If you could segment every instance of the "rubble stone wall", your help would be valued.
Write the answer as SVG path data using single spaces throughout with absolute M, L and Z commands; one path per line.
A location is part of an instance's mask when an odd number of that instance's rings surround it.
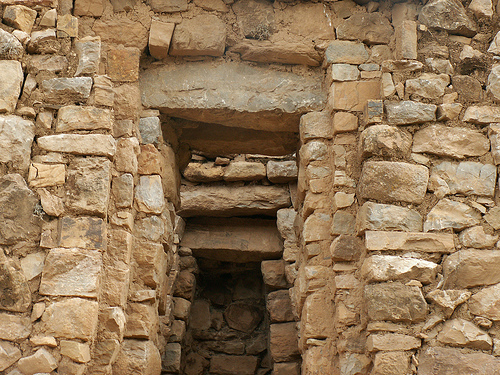
M 0 0 L 0 373 L 8 375 L 59 374 L 151 374 L 170 373 L 356 375 L 500 374 L 500 252 L 497 245 L 500 227 L 497 166 L 500 162 L 499 9 L 491 0 L 374 1 L 161 0 Z M 263 366 L 248 356 L 225 357 L 216 346 L 186 371 L 182 347 L 195 290 L 196 259 L 197 243 L 205 241 L 202 231 L 190 235 L 190 247 L 179 247 L 186 226 L 185 220 L 197 216 L 227 218 L 205 222 L 223 237 L 239 236 L 234 216 L 276 216 L 280 247 L 252 245 L 253 250 L 235 248 L 237 258 L 251 261 L 258 252 L 266 293 L 269 356 Z M 260 239 L 278 236 L 248 222 Z M 199 301 L 192 312 L 208 310 Z

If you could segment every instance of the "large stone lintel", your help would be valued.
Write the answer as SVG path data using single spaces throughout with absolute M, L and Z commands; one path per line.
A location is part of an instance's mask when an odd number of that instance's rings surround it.
M 367 250 L 372 251 L 389 251 L 393 250 L 430 252 L 443 253 L 450 253 L 455 251 L 453 235 L 445 233 L 431 233 L 409 232 L 397 232 L 375 231 L 366 231 L 365 236 Z

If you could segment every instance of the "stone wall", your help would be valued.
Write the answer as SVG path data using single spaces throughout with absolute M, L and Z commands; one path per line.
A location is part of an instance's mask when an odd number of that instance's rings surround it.
M 391 375 L 449 373 L 498 374 L 500 366 L 500 304 L 498 179 L 500 115 L 498 11 L 492 1 L 431 0 L 427 2 L 215 0 L 0 0 L 0 301 L 0 372 L 7 374 L 116 374 L 202 373 L 247 373 L 253 362 L 243 369 L 227 370 L 233 358 L 220 357 L 212 348 L 194 359 L 200 366 L 183 367 L 182 341 L 195 291 L 196 258 L 204 251 L 218 252 L 216 246 L 197 246 L 206 239 L 204 230 L 185 232 L 189 247 L 179 247 L 187 218 L 198 216 L 220 217 L 196 224 L 222 238 L 253 230 L 269 240 L 268 245 L 247 250 L 235 248 L 223 254 L 248 263 L 259 253 L 266 296 L 269 356 L 255 373 L 292 374 Z M 280 237 L 261 224 L 264 216 L 276 218 Z M 260 216 L 238 222 L 234 216 Z M 285 245 L 276 250 L 276 238 Z M 205 308 L 199 300 L 194 310 Z

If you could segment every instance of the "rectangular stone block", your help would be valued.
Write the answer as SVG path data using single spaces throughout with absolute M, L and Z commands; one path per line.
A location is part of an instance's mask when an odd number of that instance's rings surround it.
M 367 230 L 380 231 L 393 231 L 420 232 L 423 228 L 423 217 L 415 210 L 400 206 L 385 204 L 380 204 L 372 202 L 365 202 L 358 212 L 356 225 L 358 233 L 362 233 Z
M 113 157 L 116 151 L 116 142 L 111 135 L 93 134 L 84 135 L 76 134 L 61 134 L 59 135 L 52 135 L 40 137 L 37 141 L 38 145 L 42 150 L 54 152 L 60 152 L 81 155 L 91 155 Z
M 368 80 L 364 81 L 358 81 L 336 82 L 333 83 L 330 90 L 329 103 L 329 107 L 334 110 L 362 111 L 368 100 L 374 100 L 381 99 L 381 91 L 380 80 Z
M 151 55 L 157 59 L 163 59 L 168 57 L 168 53 L 172 36 L 175 28 L 175 23 L 161 22 L 162 21 L 152 20 L 151 25 L 149 37 L 149 51 Z
M 29 184 L 31 187 L 36 188 L 52 186 L 58 185 L 62 185 L 65 183 L 66 175 L 66 164 L 50 164 L 32 163 L 30 166 L 28 178 Z
M 97 298 L 98 294 L 100 276 L 102 265 L 102 257 L 100 252 L 72 248 L 74 249 L 55 248 L 50 251 L 45 260 L 40 287 L 40 294 L 44 295 L 59 296 L 69 296 Z
M 465 374 L 486 375 L 499 374 L 500 362 L 500 358 L 484 353 L 477 352 L 469 353 L 465 353 L 459 349 L 440 347 L 429 347 L 424 352 L 419 355 L 419 360 L 418 375 L 432 375 L 436 374 L 445 375 Z
M 44 96 L 45 100 L 49 103 L 57 104 L 68 103 L 84 102 L 89 98 L 93 81 L 91 77 L 77 77 L 73 78 L 54 78 L 42 81 L 41 86 L 41 90 Z
M 5 116 L 0 114 L 0 164 L 11 164 L 13 171 L 20 171 L 24 174 L 28 169 L 30 164 L 31 148 L 35 133 L 35 126 L 33 122 L 22 118 L 22 117 L 11 115 Z
M 108 159 L 96 157 L 90 157 L 88 158 L 75 158 L 68 167 L 67 190 L 66 204 L 67 208 L 78 214 L 87 214 L 105 217 L 107 213 L 109 198 L 111 175 L 111 163 Z
M 210 373 L 217 374 L 249 375 L 254 374 L 258 366 L 258 357 L 254 356 L 244 356 L 230 355 L 218 354 L 213 356 L 210 361 Z
M 388 123 L 395 125 L 403 125 L 427 122 L 430 121 L 436 121 L 436 114 L 437 106 L 433 104 L 428 104 L 411 101 L 392 102 L 386 101 L 384 102 Z
M 122 262 L 125 264 L 129 264 L 131 258 L 133 242 L 133 236 L 128 232 L 124 230 L 120 229 L 111 229 L 109 232 L 109 239 L 106 254 L 105 260 L 107 264 L 112 264 L 118 262 Z
M 412 336 L 395 333 L 390 333 L 386 334 L 370 334 L 367 339 L 367 343 L 366 344 L 368 351 L 406 351 L 414 349 L 417 349 L 421 347 L 421 340 L 417 338 Z
M 396 58 L 402 60 L 406 59 L 413 60 L 417 60 L 417 26 L 415 21 L 407 20 L 403 20 L 401 24 L 396 27 Z
M 122 82 L 135 82 L 139 77 L 139 71 L 140 49 L 132 47 L 124 48 L 112 48 L 108 51 L 107 60 L 107 73 L 113 81 Z
M 444 286 L 447 289 L 457 289 L 496 284 L 500 282 L 500 251 L 496 250 L 477 250 L 468 249 L 461 250 L 447 257 L 443 264 Z
M 120 264 L 114 264 L 110 266 L 105 266 L 102 282 L 100 301 L 106 303 L 110 306 L 116 306 L 125 307 L 127 300 L 129 290 L 130 278 L 130 271 L 129 267 L 122 263 Z
M 365 231 L 365 245 L 368 251 L 419 251 L 424 252 L 451 253 L 455 251 L 454 239 L 452 234 L 444 233 L 429 233 L 407 232 Z
M 59 301 L 50 303 L 47 307 L 41 318 L 44 332 L 57 338 L 76 339 L 80 339 L 85 341 L 89 341 L 93 338 L 96 331 L 98 319 L 98 302 L 80 298 L 70 298 Z
M 379 282 L 395 280 L 400 280 L 404 281 L 417 280 L 424 284 L 429 284 L 434 281 L 438 270 L 438 264 L 428 261 L 422 259 L 408 258 L 400 256 L 384 255 L 374 255 L 365 259 L 361 268 L 361 273 L 364 279 L 368 282 Z
M 300 356 L 298 345 L 298 335 L 295 322 L 288 323 L 272 324 L 270 326 L 270 344 L 269 344 L 271 356 L 275 362 L 284 362 L 292 360 Z
M 2 83 L 0 90 L 0 113 L 9 113 L 14 112 L 21 90 L 24 78 L 21 64 L 19 61 L 11 60 L 0 60 L 0 80 Z
M 363 198 L 391 202 L 401 201 L 418 204 L 422 203 L 426 193 L 429 176 L 429 170 L 425 166 L 399 162 L 377 161 L 368 161 L 364 163 L 359 183 L 359 195 Z
M 98 250 L 102 250 L 106 249 L 106 223 L 101 218 L 91 217 L 79 217 L 75 218 L 71 217 L 64 217 L 60 219 L 59 226 L 59 246 L 66 248 L 77 248 Z
M 12 315 L 5 313 L 0 313 L 0 339 L 10 341 L 18 341 L 26 339 L 31 334 L 31 330 L 32 326 L 29 317 L 26 317 L 18 315 Z
M 111 131 L 113 127 L 113 119 L 111 111 L 107 109 L 98 108 L 90 106 L 79 106 L 72 105 L 68 106 L 65 106 L 59 109 L 57 117 L 56 132 L 60 133 L 69 132 L 76 130 L 93 130 L 102 129 Z

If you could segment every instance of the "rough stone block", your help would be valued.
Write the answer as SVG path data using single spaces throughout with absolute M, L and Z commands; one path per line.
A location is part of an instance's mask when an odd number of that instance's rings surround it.
M 364 260 L 361 270 L 361 274 L 367 282 L 381 282 L 395 280 L 408 281 L 413 280 L 417 280 L 424 284 L 428 284 L 433 282 L 437 274 L 438 266 L 436 263 L 419 259 L 388 255 L 374 255 Z
M 362 156 L 365 158 L 372 156 L 379 156 L 391 158 L 407 158 L 409 155 L 412 142 L 411 134 L 400 129 L 394 126 L 386 125 L 373 125 L 364 130 L 361 134 L 361 146 Z
M 368 100 L 376 100 L 381 99 L 380 80 L 368 80 L 364 81 L 334 82 L 331 87 L 330 92 L 329 106 L 334 110 L 362 111 Z
M 459 230 L 476 225 L 480 223 L 481 216 L 480 212 L 464 203 L 454 201 L 447 199 L 442 199 L 430 210 L 424 223 L 424 231 L 440 230 L 448 228 L 452 228 L 456 230 Z
M 0 341 L 0 372 L 6 369 L 12 365 L 20 359 L 22 355 L 20 350 L 14 345 L 10 343 L 4 341 Z
M 448 256 L 443 265 L 444 283 L 444 287 L 448 289 L 465 288 L 496 284 L 500 282 L 500 251 L 494 250 L 478 250 L 466 249 L 457 252 Z
M 9 260 L 1 250 L 0 255 L 0 309 L 15 312 L 27 312 L 31 304 L 31 292 L 27 282 L 27 280 L 31 280 L 29 272 L 25 272 L 29 260 L 24 262 L 25 267 L 23 267 L 23 262 L 19 268 L 19 264 L 13 260 Z M 27 258 L 26 256 L 23 260 Z
M 396 322 L 416 322 L 424 320 L 427 316 L 428 306 L 419 287 L 415 286 L 408 286 L 398 282 L 386 283 L 374 284 L 365 286 L 365 299 L 367 304 L 368 316 L 371 320 L 386 320 Z
M 162 371 L 172 371 L 175 373 L 179 373 L 181 369 L 181 362 L 182 348 L 179 343 L 168 343 L 166 346 L 165 351 L 162 356 L 161 361 L 162 359 Z
M 66 164 L 51 164 L 31 163 L 28 176 L 29 185 L 33 188 L 47 187 L 49 186 L 62 185 L 65 183 L 66 171 Z
M 129 47 L 127 48 L 111 48 L 108 53 L 107 64 L 107 73 L 113 81 L 122 82 L 133 82 L 138 80 L 139 76 L 139 70 L 140 50 L 133 47 Z
M 165 205 L 161 177 L 157 175 L 153 175 L 149 176 L 140 176 L 139 182 L 136 187 L 134 196 L 135 198 L 135 202 L 139 211 L 147 213 L 157 214 L 161 214 Z
M 300 123 L 299 127 L 301 139 L 304 141 L 306 141 L 318 138 L 322 138 L 331 139 L 333 136 L 333 129 L 331 121 L 331 116 L 326 112 L 310 112 L 300 117 Z
M 151 340 L 124 340 L 116 361 L 113 365 L 113 373 L 120 374 L 131 374 L 135 372 L 145 375 L 152 375 L 159 374 L 162 368 L 161 363 L 161 357 L 158 349 Z
M 59 15 L 57 21 L 57 38 L 64 38 L 71 37 L 75 38 L 78 37 L 79 18 L 74 17 L 70 14 L 65 14 L 63 15 Z
M 426 193 L 429 176 L 429 172 L 426 167 L 419 165 L 415 165 L 401 162 L 369 161 L 364 163 L 359 184 L 359 194 L 362 198 L 373 199 L 389 202 L 399 201 L 403 201 L 411 203 L 422 203 Z
M 149 51 L 152 56 L 157 59 L 163 59 L 168 57 L 168 53 L 171 41 L 175 26 L 175 23 L 162 22 L 157 20 L 152 20 L 151 25 L 149 37 Z
M 129 290 L 130 280 L 130 270 L 126 265 L 118 263 L 111 266 L 104 267 L 104 272 L 102 281 L 100 301 L 104 301 L 110 306 L 119 306 L 124 307 L 126 304 Z
M 340 63 L 345 64 L 353 64 L 357 65 L 365 63 L 368 59 L 369 55 L 363 43 L 359 43 L 348 41 L 335 40 L 329 45 L 325 53 L 326 62 L 332 64 L 336 64 Z
M 297 163 L 294 161 L 274 161 L 272 160 L 267 163 L 266 167 L 267 171 L 267 177 L 271 183 L 287 183 L 293 181 L 297 179 L 298 172 Z
M 79 60 L 77 69 L 74 76 L 79 76 L 88 74 L 91 75 L 97 74 L 99 71 L 99 67 L 101 56 L 101 41 L 100 37 L 87 36 L 79 40 L 75 41 L 75 50 L 77 54 Z M 81 0 L 80 3 L 86 2 L 85 0 Z M 98 1 L 102 4 L 102 0 L 93 0 Z
M 37 15 L 37 11 L 26 6 L 22 5 L 8 5 L 5 9 L 3 15 L 3 19 L 4 23 L 28 34 L 30 34 Z
M 271 356 L 275 362 L 284 362 L 292 360 L 298 357 L 300 354 L 298 346 L 296 322 L 289 323 L 271 324 L 270 327 L 270 348 Z
M 362 244 L 361 240 L 357 237 L 350 235 L 340 235 L 333 241 L 330 247 L 330 251 L 333 261 L 354 261 L 358 260 L 361 254 L 362 250 Z
M 2 83 L 0 90 L 0 113 L 9 113 L 14 112 L 20 94 L 24 79 L 22 67 L 20 62 L 12 60 L 0 60 L 0 80 Z
M 266 170 L 265 165 L 259 162 L 247 162 L 243 161 L 239 162 L 233 160 L 225 170 L 223 177 L 225 181 L 247 181 L 260 180 L 266 177 Z
M 348 112 L 335 112 L 333 119 L 333 126 L 335 134 L 339 133 L 355 131 L 358 129 L 358 120 L 357 116 Z
M 57 361 L 54 357 L 48 350 L 44 348 L 39 348 L 33 355 L 25 357 L 19 360 L 17 366 L 22 373 L 26 374 L 49 373 L 58 367 Z
M 334 305 L 331 298 L 325 290 L 321 290 L 308 295 L 302 308 L 301 321 L 301 329 L 300 338 L 302 342 L 306 342 L 309 339 L 324 339 L 333 336 L 333 321 L 336 313 Z
M 294 320 L 294 318 L 290 296 L 288 290 L 285 289 L 272 292 L 267 295 L 266 306 L 269 313 L 270 318 L 272 323 L 279 322 L 289 322 Z
M 138 266 L 136 277 L 142 280 L 147 285 L 155 289 L 160 284 L 164 277 L 162 271 L 162 270 L 166 268 L 165 260 L 166 256 L 162 245 L 158 243 L 154 243 L 149 241 L 135 241 L 133 249 L 133 257 Z
M 67 190 L 67 195 L 66 204 L 67 208 L 80 214 L 87 214 L 105 217 L 107 214 L 111 177 L 111 163 L 108 159 L 96 157 L 90 157 L 88 158 L 75 158 L 68 167 Z
M 93 81 L 91 77 L 77 77 L 75 78 L 54 78 L 42 81 L 41 85 L 41 89 L 46 101 L 53 104 L 84 102 L 89 98 Z
M 367 231 L 365 233 L 365 245 L 368 251 L 384 251 L 388 250 L 411 251 L 431 252 L 442 253 L 450 253 L 455 251 L 454 239 L 452 234 L 444 233 L 426 233 L 404 232 Z
M 404 59 L 417 60 L 417 26 L 415 21 L 409 20 L 403 20 L 396 28 L 396 57 L 399 59 Z
M 80 217 L 76 218 L 68 217 L 64 217 L 60 219 L 59 240 L 59 246 L 67 248 L 76 248 L 100 250 L 106 249 L 106 224 L 102 219 L 93 217 Z
M 487 124 L 500 122 L 500 107 L 494 106 L 469 106 L 466 110 L 463 119 L 463 121 L 469 122 L 482 125 Z
M 365 202 L 358 212 L 357 219 L 357 230 L 361 233 L 366 230 L 379 231 L 389 231 L 393 230 L 397 231 L 414 232 L 418 232 L 422 231 L 423 225 L 423 217 L 415 210 L 399 206 L 384 204 L 379 204 L 371 202 Z
M 52 135 L 40 137 L 37 141 L 38 145 L 42 150 L 54 152 L 60 152 L 81 155 L 91 155 L 113 157 L 116 151 L 116 142 L 111 135 L 91 134 L 86 135 L 74 134 L 61 134 L 59 135 Z
M 113 127 L 113 119 L 111 111 L 108 109 L 104 109 L 88 106 L 77 106 L 71 105 L 69 106 L 65 106 L 59 109 L 57 119 L 56 128 L 56 132 L 60 133 L 69 132 L 76 130 L 95 130 L 102 129 L 111 131 Z
M 402 125 L 420 123 L 431 121 L 436 121 L 436 114 L 437 106 L 433 104 L 427 104 L 411 101 L 391 102 L 385 101 L 385 106 L 387 115 L 387 119 L 390 124 L 397 125 Z
M 61 340 L 60 343 L 61 350 L 61 354 L 72 359 L 74 361 L 80 363 L 85 363 L 90 361 L 91 357 L 90 348 L 89 344 L 76 342 L 76 341 L 65 340 Z
M 141 136 L 141 144 L 153 144 L 157 145 L 161 138 L 161 134 L 162 134 L 161 130 L 160 119 L 157 117 L 148 117 L 144 118 L 141 118 L 139 124 L 139 129 Z
M 12 34 L 2 29 L 0 32 L 0 58 L 7 60 L 18 60 L 24 55 L 25 51 L 23 46 L 19 40 Z
M 126 313 L 126 322 L 124 336 L 125 338 L 144 339 L 152 339 L 156 338 L 158 327 L 158 316 L 154 306 L 150 304 L 134 303 L 128 303 L 125 313 Z
M 465 347 L 482 350 L 492 350 L 492 338 L 484 331 L 474 325 L 473 323 L 461 318 L 457 318 L 445 322 L 443 328 L 437 336 L 437 340 L 443 344 L 453 346 Z
M 130 138 L 122 138 L 117 141 L 117 147 L 115 157 L 115 165 L 116 169 L 120 172 L 127 172 L 133 175 L 137 173 L 138 167 L 138 160 L 137 156 L 140 152 L 139 142 L 137 138 L 132 137 Z
M 340 24 L 336 29 L 337 37 L 338 39 L 359 40 L 369 45 L 376 44 L 388 44 L 393 33 L 393 29 L 388 19 L 380 12 L 374 12 L 365 14 L 359 13 L 355 13 L 350 17 L 340 23 Z
M 148 0 L 147 2 L 151 7 L 153 11 L 158 12 L 179 12 L 186 11 L 188 6 L 188 0 Z
M 125 173 L 120 176 L 113 178 L 112 183 L 112 193 L 115 199 L 115 203 L 117 207 L 122 208 L 128 208 L 132 207 L 133 199 L 133 192 L 134 186 L 133 177 L 130 173 Z
M 423 7 L 419 15 L 418 20 L 428 27 L 440 30 L 445 30 L 455 34 L 471 37 L 476 34 L 476 27 L 473 21 L 468 17 L 462 4 L 451 0 L 435 0 Z
M 78 16 L 83 16 L 100 17 L 104 10 L 104 5 L 102 0 L 76 0 L 74 4 L 74 14 Z
M 250 375 L 254 374 L 258 366 L 258 357 L 254 356 L 234 356 L 221 354 L 213 355 L 210 361 L 210 372 L 216 374 Z
M 314 213 L 307 218 L 304 224 L 303 231 L 303 235 L 305 243 L 317 241 L 326 240 L 330 239 L 331 225 L 331 218 L 329 215 L 321 213 Z
M 27 172 L 29 166 L 31 151 L 31 147 L 34 136 L 34 126 L 33 122 L 24 119 L 20 117 L 11 115 L 7 116 L 0 116 L 0 164 L 11 164 L 13 171 Z
M 329 78 L 333 81 L 354 81 L 358 79 L 360 74 L 359 70 L 355 65 L 345 64 L 332 64 L 330 68 L 330 73 Z
M 410 356 L 408 352 L 398 351 L 394 351 L 390 352 L 380 352 L 375 355 L 374 365 L 371 375 L 403 375 L 407 374 L 410 369 Z
M 472 314 L 490 319 L 494 321 L 500 321 L 500 284 L 495 285 L 491 286 L 483 289 L 473 295 L 472 296 L 469 301 L 469 308 Z
M 448 74 L 424 73 L 417 78 L 411 79 L 407 79 L 405 83 L 405 92 L 411 95 L 416 95 L 417 97 L 421 97 L 429 99 L 435 99 L 439 98 L 443 96 L 445 92 L 445 88 L 450 84 L 450 79 Z
M 272 288 L 283 288 L 287 286 L 287 283 L 285 275 L 285 263 L 281 260 L 266 260 L 261 263 L 261 269 L 263 277 L 264 283 L 268 286 Z
M 355 224 L 356 220 L 355 216 L 345 211 L 336 211 L 333 216 L 331 233 L 334 235 L 351 235 L 355 233 Z
M 417 349 L 421 347 L 421 340 L 412 336 L 395 333 L 389 333 L 387 334 L 370 334 L 367 339 L 367 343 L 366 344 L 368 351 L 408 351 L 413 349 Z
M 45 333 L 52 335 L 57 338 L 76 339 L 87 341 L 91 340 L 94 336 L 97 327 L 98 315 L 98 302 L 79 298 L 70 298 L 59 301 L 50 303 L 46 309 L 42 316 L 42 323 Z
M 32 326 L 29 317 L 27 317 L 16 315 L 12 315 L 5 313 L 0 313 L 0 339 L 10 341 L 18 341 L 26 339 L 31 333 Z

